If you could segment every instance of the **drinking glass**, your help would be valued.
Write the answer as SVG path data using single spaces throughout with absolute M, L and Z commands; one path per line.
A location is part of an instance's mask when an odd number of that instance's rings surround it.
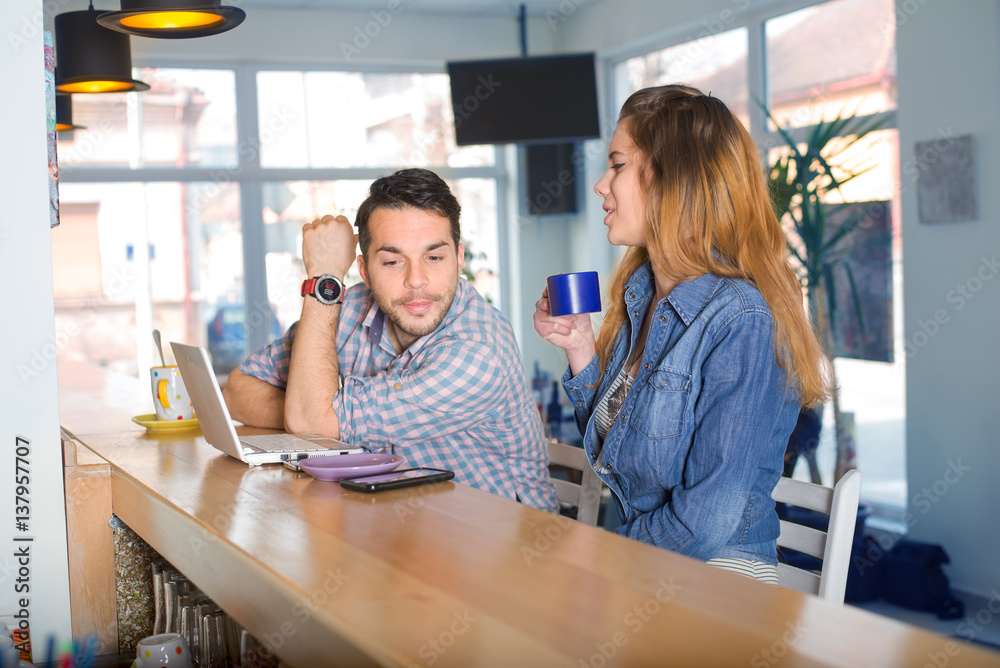
M 269 647 L 258 641 L 254 636 L 244 629 L 241 634 L 240 649 L 240 664 L 241 668 L 277 668 L 279 664 L 277 659 Z
M 169 567 L 165 561 L 161 560 L 155 560 L 151 562 L 151 567 L 153 583 L 154 609 L 155 613 L 154 616 L 153 635 L 158 635 L 166 632 L 165 598 L 164 583 L 164 569 Z
M 204 604 L 199 606 L 200 628 L 199 665 L 203 668 L 225 668 L 229 665 L 227 653 L 227 615 L 214 604 Z
M 241 661 L 240 656 L 240 647 L 241 637 L 244 630 L 242 626 L 230 615 L 226 613 L 226 646 L 227 664 L 231 666 L 239 666 Z
M 165 633 L 179 632 L 179 615 L 178 598 L 182 595 L 191 593 L 192 585 L 186 577 L 176 571 L 165 571 L 164 579 L 165 619 Z

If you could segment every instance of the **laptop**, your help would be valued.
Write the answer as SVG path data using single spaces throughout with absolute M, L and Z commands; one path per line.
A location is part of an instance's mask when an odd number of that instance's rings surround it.
M 207 349 L 171 341 L 171 346 L 205 438 L 208 443 L 222 452 L 253 466 L 262 464 L 292 462 L 311 457 L 364 453 L 363 449 L 338 440 L 311 434 L 292 434 L 238 435 L 236 431 L 212 368 Z

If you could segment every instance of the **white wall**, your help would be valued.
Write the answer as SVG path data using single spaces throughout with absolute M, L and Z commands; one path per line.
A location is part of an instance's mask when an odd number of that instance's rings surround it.
M 236 29 L 207 38 L 173 40 L 132 37 L 133 61 L 182 63 L 288 63 L 294 65 L 317 64 L 348 67 L 360 64 L 373 65 L 416 63 L 443 70 L 445 60 L 520 56 L 520 33 L 513 5 L 509 16 L 468 17 L 417 13 L 409 7 L 414 2 L 401 2 L 399 12 L 390 13 L 386 1 L 373 1 L 371 11 L 289 11 L 249 9 L 245 21 Z M 528 21 L 528 50 L 533 55 L 552 52 L 557 34 L 542 17 Z M 80 0 L 60 2 L 60 11 L 87 9 L 87 3 Z
M 0 512 L 0 615 L 15 614 L 22 610 L 21 599 L 27 599 L 35 661 L 44 659 L 45 639 L 54 634 L 60 642 L 71 639 L 62 456 L 59 428 L 50 232 L 43 43 L 40 27 L 31 20 L 42 11 L 40 0 L 8 0 L 0 5 L 0 64 L 5 76 L 5 97 L 0 106 L 0 127 L 6 128 L 0 171 L 0 276 L 4 325 L 0 329 L 0 460 L 0 489 L 4 490 Z M 19 438 L 29 440 L 28 531 L 16 530 L 15 479 L 16 454 Z M 14 556 L 25 547 L 30 555 L 26 561 Z M 32 536 L 32 542 L 15 541 Z
M 1000 586 L 1000 531 L 995 513 L 1000 506 L 1000 409 L 1000 356 L 997 349 L 1000 309 L 1000 193 L 994 185 L 1000 180 L 1000 20 L 996 1 L 970 0 L 960 3 L 904 1 L 897 2 L 898 73 L 904 272 L 904 331 L 915 352 L 907 360 L 907 461 L 912 537 L 945 545 L 953 563 L 947 568 L 954 585 L 984 594 Z M 955 136 L 972 134 L 975 155 L 979 218 L 968 222 L 929 224 L 918 223 L 914 143 L 938 139 L 943 133 Z M 958 286 L 965 286 L 971 299 L 960 296 Z
M 705 0 L 696 3 L 679 0 L 606 0 L 596 4 L 581 3 L 576 12 L 568 13 L 559 24 L 562 33 L 561 42 L 567 51 L 595 50 L 607 55 L 643 49 L 650 45 L 654 49 L 663 47 L 659 42 L 665 37 L 682 37 L 679 42 L 721 32 L 735 27 L 740 17 L 749 12 L 782 11 L 785 6 L 802 7 L 802 0 Z

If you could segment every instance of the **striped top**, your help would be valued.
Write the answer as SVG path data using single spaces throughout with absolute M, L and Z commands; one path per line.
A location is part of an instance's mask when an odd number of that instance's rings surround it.
M 595 411 L 595 426 L 601 442 L 605 439 L 624 402 L 633 380 L 627 369 L 623 367 L 603 398 L 599 401 Z
M 720 558 L 710 559 L 706 564 L 769 584 L 779 585 L 776 565 L 740 558 Z
M 460 278 L 452 305 L 440 326 L 398 355 L 383 330 L 385 317 L 364 283 L 347 289 L 336 334 L 342 386 L 332 400 L 340 425 L 340 439 L 372 451 L 402 454 L 406 466 L 454 469 L 456 481 L 536 507 L 555 512 L 558 507 L 555 489 L 549 479 L 546 443 L 537 406 L 530 391 L 511 324 L 466 281 Z M 285 389 L 297 322 L 281 338 L 259 350 L 240 365 L 241 372 Z

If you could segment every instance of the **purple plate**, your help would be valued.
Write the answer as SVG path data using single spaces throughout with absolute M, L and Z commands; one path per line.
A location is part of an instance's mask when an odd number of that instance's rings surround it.
M 392 471 L 401 465 L 403 460 L 400 455 L 360 453 L 356 454 L 322 456 L 303 459 L 298 462 L 302 469 L 318 480 L 327 481 L 338 481 L 345 478 L 378 474 Z

